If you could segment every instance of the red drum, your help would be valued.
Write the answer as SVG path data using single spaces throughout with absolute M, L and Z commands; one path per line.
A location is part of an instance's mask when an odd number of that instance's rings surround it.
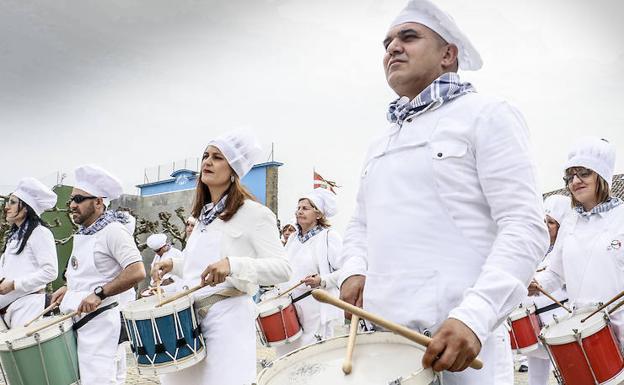
M 513 350 L 520 354 L 524 354 L 537 349 L 539 345 L 540 322 L 539 317 L 535 314 L 536 310 L 535 304 L 527 307 L 521 304 L 510 315 L 507 320 L 511 330 L 509 332 L 511 345 Z
M 263 301 L 258 304 L 259 315 L 256 321 L 257 332 L 263 345 L 268 347 L 281 345 L 293 342 L 301 336 L 303 331 L 301 327 L 295 307 L 290 296 L 285 296 L 278 298 L 274 298 Z
M 540 338 L 550 353 L 557 369 L 565 384 L 584 385 L 615 385 L 624 382 L 624 360 L 619 345 L 611 327 L 607 313 L 601 312 L 593 316 L 583 323 L 579 322 L 591 312 L 585 311 L 579 314 L 567 315 L 546 326 L 542 331 Z

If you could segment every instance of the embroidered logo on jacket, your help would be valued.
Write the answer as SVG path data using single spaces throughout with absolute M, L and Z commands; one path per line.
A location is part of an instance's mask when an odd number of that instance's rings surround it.
M 608 251 L 615 250 L 617 250 L 621 248 L 622 244 L 620 240 L 613 240 L 609 246 L 607 248 Z

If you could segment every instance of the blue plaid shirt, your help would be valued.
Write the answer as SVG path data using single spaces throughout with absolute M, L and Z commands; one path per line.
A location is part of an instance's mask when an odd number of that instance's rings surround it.
M 589 211 L 585 211 L 582 205 L 579 205 L 575 207 L 576 212 L 582 217 L 587 219 L 594 214 L 603 213 L 607 212 L 623 203 L 618 197 L 610 197 L 608 200 L 597 205 Z

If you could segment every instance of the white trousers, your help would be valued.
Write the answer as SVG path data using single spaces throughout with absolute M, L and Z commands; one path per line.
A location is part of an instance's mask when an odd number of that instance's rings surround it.
M 115 364 L 115 359 L 117 351 L 119 335 L 121 326 L 119 308 L 115 308 L 107 310 L 92 319 L 77 331 L 78 341 L 78 358 L 81 380 L 81 385 L 117 385 L 116 377 L 117 371 Z
M 497 372 L 497 361 L 496 357 L 497 349 L 497 340 L 491 336 L 483 344 L 481 351 L 478 356 L 483 362 L 484 364 L 483 368 L 479 370 L 468 368 L 461 372 L 443 372 L 443 385 L 485 385 L 496 384 Z
M 160 376 L 161 385 L 250 385 L 256 378 L 256 364 L 255 305 L 250 296 L 244 295 L 223 300 L 213 306 L 201 323 L 201 328 L 206 344 L 207 355 L 205 359 L 191 367 L 177 372 Z
M 528 372 L 529 385 L 548 385 L 551 368 L 551 362 L 548 358 L 546 359 L 529 355 L 527 358 L 529 371 Z
M 129 342 L 124 342 L 126 343 L 119 344 L 117 350 L 115 359 L 116 375 L 116 384 L 121 385 L 125 384 L 127 371 L 126 349 L 126 345 Z
M 494 332 L 492 337 L 495 341 L 496 345 L 496 378 L 494 384 L 497 385 L 514 385 L 514 364 L 513 355 L 509 338 L 509 334 L 504 325 L 500 325 Z
M 45 309 L 45 294 L 32 294 L 19 298 L 10 304 L 4 317 L 4 321 L 9 328 L 13 328 L 22 326 L 33 319 Z

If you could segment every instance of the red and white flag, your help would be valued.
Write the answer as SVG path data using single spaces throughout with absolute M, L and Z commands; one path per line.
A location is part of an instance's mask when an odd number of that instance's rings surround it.
M 337 192 L 333 189 L 341 187 L 336 184 L 336 182 L 327 180 L 325 179 L 319 174 L 314 170 L 314 178 L 313 176 L 314 181 L 313 185 L 314 189 L 319 188 L 324 188 L 329 190 L 335 194 Z

